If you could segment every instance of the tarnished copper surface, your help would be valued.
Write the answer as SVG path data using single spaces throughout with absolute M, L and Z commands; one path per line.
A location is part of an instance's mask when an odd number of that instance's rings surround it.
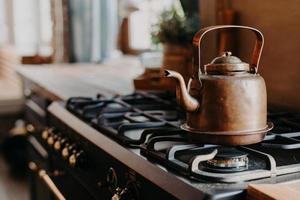
M 203 143 L 210 143 L 228 145 L 240 145 L 256 143 L 263 139 L 267 131 L 271 129 L 272 125 L 267 125 L 267 97 L 266 88 L 264 80 L 257 72 L 259 62 L 264 40 L 261 32 L 254 28 L 241 26 L 215 26 L 205 28 L 196 33 L 193 40 L 194 50 L 194 56 L 193 75 L 190 80 L 187 89 L 182 76 L 178 73 L 167 69 L 164 76 L 168 77 L 172 77 L 177 80 L 176 93 L 178 103 L 187 111 L 187 121 L 185 127 L 190 133 L 191 137 L 195 141 Z M 231 28 L 246 29 L 255 33 L 256 40 L 250 65 L 241 61 L 227 52 L 219 58 L 213 60 L 210 64 L 204 65 L 201 64 L 200 44 L 205 34 L 213 30 L 222 29 L 226 29 Z

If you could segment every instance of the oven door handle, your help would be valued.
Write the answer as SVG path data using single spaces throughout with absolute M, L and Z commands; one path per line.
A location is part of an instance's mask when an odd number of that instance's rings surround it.
M 44 182 L 47 186 L 54 194 L 58 200 L 66 200 L 66 199 L 57 187 L 53 181 L 50 177 L 45 170 L 41 169 L 42 170 L 39 170 L 38 174 L 39 176 Z
M 32 171 L 37 171 L 38 173 L 39 178 L 41 178 L 49 189 L 50 189 L 58 200 L 66 200 L 66 199 L 55 184 L 54 182 L 44 169 L 38 169 L 38 167 L 35 162 L 30 162 L 29 165 L 29 169 Z

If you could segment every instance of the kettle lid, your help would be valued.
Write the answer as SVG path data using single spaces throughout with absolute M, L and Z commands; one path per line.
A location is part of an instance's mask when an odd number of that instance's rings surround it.
M 211 61 L 212 62 L 204 66 L 205 70 L 208 74 L 222 74 L 238 72 L 249 72 L 249 64 L 247 63 L 242 62 L 241 59 L 235 56 L 234 55 L 233 57 L 231 52 L 224 52 L 221 56 L 217 57 Z

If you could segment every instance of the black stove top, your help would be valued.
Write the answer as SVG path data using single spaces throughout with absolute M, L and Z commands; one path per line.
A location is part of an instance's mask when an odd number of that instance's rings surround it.
M 184 114 L 177 105 L 173 95 L 169 93 L 144 93 L 140 92 L 125 96 L 120 96 L 110 99 L 106 99 L 99 94 L 95 99 L 91 98 L 79 97 L 70 98 L 67 102 L 67 109 L 77 116 L 91 125 L 95 128 L 111 137 L 121 143 L 133 147 L 137 147 L 146 141 L 148 135 L 153 134 L 152 130 L 161 130 L 161 134 L 166 135 L 165 131 L 169 132 L 170 130 L 177 129 L 186 116 Z
M 268 133 L 264 140 L 260 143 L 246 146 L 232 147 L 228 147 L 208 144 L 195 144 L 186 137 L 187 133 L 178 127 L 185 121 L 185 114 L 177 105 L 173 95 L 168 93 L 152 93 L 138 92 L 133 94 L 125 96 L 119 96 L 109 99 L 99 95 L 95 98 L 75 97 L 69 99 L 66 105 L 68 110 L 84 121 L 121 144 L 132 149 L 139 149 L 140 155 L 146 157 L 149 161 L 160 164 L 175 173 L 195 182 L 226 183 L 248 182 L 254 180 L 262 179 L 300 172 L 300 113 L 282 112 L 272 108 L 269 112 L 268 117 L 275 125 L 274 129 Z

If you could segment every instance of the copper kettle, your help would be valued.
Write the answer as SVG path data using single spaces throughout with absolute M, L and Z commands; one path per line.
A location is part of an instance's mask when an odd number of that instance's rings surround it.
M 187 130 L 191 139 L 196 142 L 227 145 L 243 145 L 256 143 L 261 141 L 267 132 L 272 129 L 273 124 L 267 122 L 267 96 L 265 82 L 263 78 L 257 72 L 264 41 L 262 33 L 258 30 L 251 27 L 227 25 L 225 26 L 214 26 L 205 28 L 196 33 L 193 39 L 194 56 L 193 69 L 193 76 L 190 78 L 187 89 L 183 77 L 179 73 L 169 70 L 165 70 L 165 77 L 174 77 L 177 81 L 176 92 L 177 101 L 187 112 L 187 122 L 182 125 L 182 129 Z M 252 57 L 251 64 L 243 62 L 238 57 L 232 56 L 230 52 L 225 52 L 222 56 L 215 58 L 211 63 L 201 66 L 201 57 L 200 46 L 205 34 L 216 29 L 245 29 L 254 32 L 256 36 L 256 40 Z

